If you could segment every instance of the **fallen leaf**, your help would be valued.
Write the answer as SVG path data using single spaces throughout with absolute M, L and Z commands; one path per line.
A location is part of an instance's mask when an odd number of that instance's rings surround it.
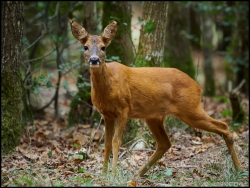
M 59 166 L 55 169 L 58 171 L 60 171 L 64 169 L 64 165 L 60 165 L 62 166 Z
M 193 140 L 192 140 L 191 143 L 197 145 L 202 145 L 204 143 L 200 142 L 197 141 Z
M 137 183 L 132 181 L 128 183 L 128 186 L 131 187 L 136 187 Z
M 195 152 L 195 154 L 202 153 L 207 150 L 205 149 L 199 149 L 199 150 Z
M 73 136 L 73 142 L 71 143 L 79 143 L 81 146 L 85 144 L 88 140 L 88 138 L 86 138 L 86 136 L 81 133 L 77 132 L 78 133 L 74 133 Z
M 73 174 L 75 172 L 69 171 L 65 171 L 64 174 L 67 175 Z
M 16 147 L 17 150 L 21 152 L 24 156 L 30 159 L 35 160 L 39 157 L 38 155 L 34 153 L 35 154 L 31 153 L 30 153 L 24 149 L 23 149 L 20 147 Z

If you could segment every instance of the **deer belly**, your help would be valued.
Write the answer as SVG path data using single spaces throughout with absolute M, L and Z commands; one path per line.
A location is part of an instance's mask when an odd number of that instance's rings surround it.
M 164 117 L 168 115 L 168 109 L 167 105 L 163 102 L 158 103 L 156 102 L 153 103 L 153 102 L 142 103 L 138 101 L 134 101 L 131 109 L 130 110 L 128 114 L 128 118 L 143 119 L 149 118 L 152 117 Z

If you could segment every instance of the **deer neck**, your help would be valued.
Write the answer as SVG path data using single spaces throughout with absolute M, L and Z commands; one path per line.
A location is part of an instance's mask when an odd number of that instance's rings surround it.
M 110 86 L 110 72 L 105 63 L 104 63 L 97 68 L 90 68 L 91 79 L 92 89 L 100 91 L 98 93 L 101 91 L 101 92 L 105 92 L 109 90 Z

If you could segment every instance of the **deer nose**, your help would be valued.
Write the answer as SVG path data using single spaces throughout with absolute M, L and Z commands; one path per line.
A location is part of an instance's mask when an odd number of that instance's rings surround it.
M 100 61 L 99 57 L 95 56 L 91 57 L 89 60 L 89 64 L 92 65 L 99 65 Z

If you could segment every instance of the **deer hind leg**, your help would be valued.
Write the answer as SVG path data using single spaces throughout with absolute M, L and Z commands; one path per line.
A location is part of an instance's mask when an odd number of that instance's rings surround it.
M 157 147 L 155 152 L 154 153 L 149 159 L 144 166 L 141 167 L 141 168 L 135 175 L 143 176 L 156 161 L 160 159 L 167 150 L 171 147 L 171 143 L 166 133 L 165 129 L 163 125 L 163 119 L 147 119 L 145 120 L 157 143 Z
M 222 136 L 225 141 L 232 158 L 234 164 L 237 170 L 241 170 L 241 166 L 237 155 L 234 147 L 234 143 L 233 138 L 230 132 L 229 133 L 228 125 L 224 122 L 214 119 L 207 115 L 201 106 L 200 106 L 196 109 L 192 109 L 192 112 L 187 113 L 183 113 L 183 112 L 176 117 L 178 117 L 184 122 L 190 126 L 191 127 L 197 128 L 211 132 L 217 133 L 218 135 Z
M 105 144 L 104 159 L 103 168 L 103 173 L 106 173 L 107 172 L 109 159 L 112 149 L 112 141 L 114 133 L 114 131 L 115 119 L 111 119 L 104 117 L 105 129 L 105 136 L 104 140 Z

